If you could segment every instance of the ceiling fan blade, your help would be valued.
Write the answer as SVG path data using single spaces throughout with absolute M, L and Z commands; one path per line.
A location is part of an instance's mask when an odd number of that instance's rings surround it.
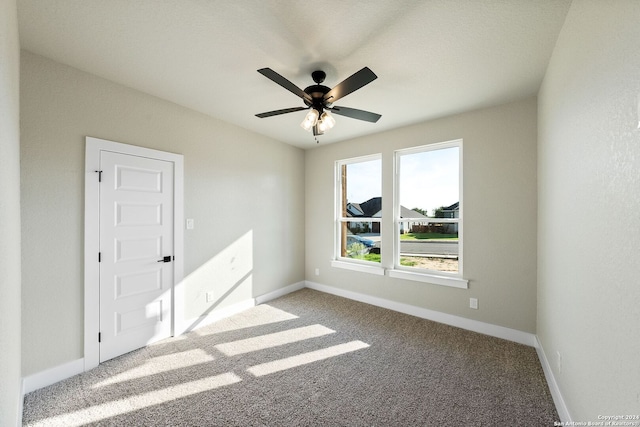
M 360 120 L 362 120 L 374 123 L 378 121 L 381 117 L 381 115 L 374 113 L 362 110 L 351 108 L 334 106 L 329 110 L 333 113 L 344 116 Z
M 324 95 L 324 100 L 329 103 L 332 103 L 345 96 L 366 85 L 376 79 L 377 77 L 367 66 L 358 71 L 337 85 Z
M 281 75 L 269 68 L 261 68 L 263 69 L 256 70 L 263 75 L 299 97 L 307 100 L 311 102 L 311 97 L 307 94 L 301 89 Z
M 308 109 L 310 107 L 292 107 L 294 108 L 289 108 L 271 111 L 258 114 L 255 115 L 260 118 L 264 118 L 279 115 Z

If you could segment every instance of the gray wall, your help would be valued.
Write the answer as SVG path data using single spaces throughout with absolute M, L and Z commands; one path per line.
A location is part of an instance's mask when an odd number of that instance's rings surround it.
M 306 151 L 306 276 L 308 280 L 343 289 L 494 324 L 535 334 L 536 322 L 536 142 L 537 135 L 536 98 L 532 97 L 521 101 L 449 117 L 345 142 L 323 146 Z M 464 277 L 470 280 L 469 290 L 440 286 L 345 270 L 331 267 L 334 237 L 334 164 L 336 160 L 376 153 L 383 153 L 383 215 L 389 218 L 392 214 L 392 176 L 393 150 L 463 138 L 464 264 Z M 382 251 L 392 251 L 392 229 L 383 225 Z M 469 297 L 479 298 L 479 310 L 469 309 Z M 320 275 L 315 277 L 315 268 L 320 268 Z
M 304 280 L 304 156 L 303 151 L 176 105 L 23 51 L 21 77 L 22 231 L 23 317 L 22 375 L 27 376 L 83 357 L 83 303 L 84 143 L 87 136 L 183 154 L 185 170 L 185 218 L 195 218 L 195 230 L 185 230 L 186 320 L 192 320 L 235 303 Z M 224 261 L 234 250 L 243 256 L 235 265 Z M 218 301 L 206 303 L 205 293 L 213 290 Z M 232 269 L 241 264 L 244 270 L 241 278 Z
M 2 0 L 0 4 L 0 350 L 0 425 L 8 426 L 17 425 L 21 418 L 20 409 L 21 371 L 21 316 L 20 225 L 20 168 L 19 87 L 19 48 L 16 9 L 15 0 Z
M 640 198 L 640 132 L 637 128 L 640 60 L 640 4 L 634 0 L 618 0 L 613 8 L 600 2 L 574 0 L 536 102 L 535 98 L 440 119 L 364 138 L 302 151 L 23 51 L 21 75 L 23 300 L 22 318 L 23 376 L 82 357 L 82 237 L 84 135 L 185 154 L 185 216 L 197 220 L 194 232 L 186 231 L 186 273 L 190 286 L 188 316 L 197 316 L 208 311 L 201 294 L 234 285 L 232 280 L 219 285 L 219 277 L 233 277 L 219 265 L 219 258 L 235 247 L 250 248 L 251 275 L 219 307 L 253 295 L 259 295 L 303 279 L 538 334 L 574 421 L 596 420 L 598 415 L 636 413 L 640 403 L 639 387 L 640 319 L 640 265 L 634 257 L 640 252 Z M 330 268 L 333 251 L 333 161 L 381 151 L 385 165 L 383 196 L 391 201 L 391 154 L 396 149 L 448 140 L 464 138 L 465 273 L 471 288 L 462 290 Z M 16 424 L 19 395 L 20 363 L 20 238 L 18 150 L 18 56 L 14 1 L 0 2 L 0 233 L 0 292 L 0 424 Z M 468 309 L 468 297 L 480 298 L 480 310 Z M 390 230 L 385 230 L 385 248 L 390 249 Z M 562 369 L 557 365 L 557 351 L 562 355 Z
M 538 334 L 574 421 L 598 421 L 598 415 L 640 414 L 640 267 L 640 196 L 640 131 L 637 127 L 640 89 L 640 1 L 620 0 L 615 2 L 574 1 L 559 38 L 539 94 L 539 136 L 538 317 Z M 562 355 L 562 371 L 558 368 L 557 351 Z

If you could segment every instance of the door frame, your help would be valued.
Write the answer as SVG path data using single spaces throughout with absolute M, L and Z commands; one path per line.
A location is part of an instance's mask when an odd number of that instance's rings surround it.
M 171 162 L 174 164 L 174 277 L 172 289 L 171 320 L 171 334 L 176 335 L 176 319 L 184 318 L 183 307 L 183 294 L 179 285 L 183 278 L 184 266 L 184 155 L 145 148 L 86 136 L 85 141 L 85 201 L 84 224 L 84 370 L 87 371 L 99 365 L 99 345 L 98 338 L 100 323 L 100 301 L 99 294 L 100 272 L 98 260 L 100 232 L 100 189 L 99 184 L 100 152 L 105 151 Z

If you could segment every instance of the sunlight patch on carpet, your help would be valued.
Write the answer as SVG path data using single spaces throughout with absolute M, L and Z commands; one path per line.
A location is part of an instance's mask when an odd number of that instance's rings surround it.
M 254 307 L 250 312 L 246 312 L 217 322 L 212 325 L 195 330 L 194 333 L 201 336 L 205 336 L 255 327 L 296 319 L 300 317 L 265 304 Z
M 257 377 L 266 375 L 330 358 L 369 347 L 369 345 L 361 341 L 352 341 L 347 343 L 333 346 L 326 348 L 274 361 L 261 364 L 248 368 L 247 371 Z
M 161 389 L 105 403 L 69 413 L 43 419 L 31 425 L 38 426 L 62 425 L 67 427 L 84 425 L 104 420 L 148 407 L 165 403 L 178 399 L 240 382 L 243 379 L 232 373 L 222 374 L 179 384 Z
M 245 339 L 227 343 L 216 345 L 215 348 L 228 356 L 233 356 L 275 347 L 293 343 L 334 333 L 335 331 L 318 324 L 309 326 L 292 329 L 284 331 Z
M 140 366 L 115 375 L 93 385 L 92 388 L 97 388 L 127 381 L 147 377 L 156 374 L 166 372 L 183 368 L 213 361 L 215 358 L 201 349 L 193 349 L 182 352 L 159 356 L 150 359 Z

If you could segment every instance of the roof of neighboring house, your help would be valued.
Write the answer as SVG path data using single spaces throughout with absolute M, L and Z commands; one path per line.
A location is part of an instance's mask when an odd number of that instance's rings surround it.
M 381 197 L 374 197 L 362 203 L 348 203 L 347 210 L 347 216 L 358 216 L 376 218 L 380 218 L 382 215 L 382 208 Z M 428 217 L 414 210 L 409 209 L 403 206 L 399 206 L 401 210 L 400 214 L 401 218 L 426 218 Z M 357 215 L 350 214 L 353 209 L 349 209 L 352 208 L 358 209 L 363 214 Z
M 446 211 L 452 211 L 459 210 L 459 202 L 457 202 L 447 207 L 444 207 L 443 210 Z
M 419 212 L 407 208 L 403 206 L 400 206 L 400 217 L 403 218 L 426 218 L 428 217 L 424 215 Z
M 400 206 L 401 212 L 400 217 L 403 218 L 428 218 L 428 217 L 414 210 L 411 210 L 403 206 Z M 371 217 L 378 218 L 382 217 L 382 211 L 379 211 Z
M 356 217 L 373 217 L 375 213 L 381 211 L 381 197 L 375 197 L 361 203 L 347 203 L 347 216 Z
M 361 207 L 366 217 L 372 217 L 378 212 L 382 209 L 382 204 L 381 197 L 374 197 L 360 204 Z
M 364 216 L 364 213 L 359 203 L 347 203 L 347 216 L 349 217 L 360 216 Z

